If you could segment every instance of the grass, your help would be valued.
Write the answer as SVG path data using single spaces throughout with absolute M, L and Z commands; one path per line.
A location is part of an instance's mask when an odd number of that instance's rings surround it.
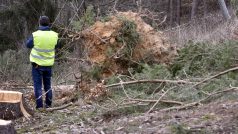
M 171 130 L 173 134 L 192 134 L 196 133 L 203 134 L 207 134 L 208 133 L 205 129 L 197 130 L 191 130 L 184 124 L 175 124 L 171 126 Z
M 28 62 L 29 56 L 29 55 L 28 51 L 24 50 L 17 51 L 15 50 L 10 50 L 6 51 L 2 54 L 0 54 L 0 80 L 3 81 L 11 80 L 16 81 L 20 81 L 24 83 L 28 83 L 31 79 L 30 70 L 31 66 L 29 60 Z

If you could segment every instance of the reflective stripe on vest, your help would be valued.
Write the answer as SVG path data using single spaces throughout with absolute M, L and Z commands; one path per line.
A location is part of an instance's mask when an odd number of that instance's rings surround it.
M 35 58 L 44 60 L 49 59 L 54 59 L 55 57 L 56 56 L 50 57 L 45 57 L 32 54 L 30 55 Z
M 44 49 L 32 48 L 36 50 L 36 51 L 43 52 L 52 52 L 56 50 L 54 49 Z
M 51 66 L 54 64 L 55 52 L 55 45 L 57 44 L 58 38 L 58 33 L 57 33 L 53 31 L 43 31 L 39 30 L 33 33 L 33 38 L 34 46 L 32 50 L 31 49 L 30 60 L 31 62 L 35 62 L 37 64 L 41 66 Z

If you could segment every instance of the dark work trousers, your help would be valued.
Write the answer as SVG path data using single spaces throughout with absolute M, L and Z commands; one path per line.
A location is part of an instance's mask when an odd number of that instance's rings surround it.
M 32 74 L 34 85 L 34 90 L 36 102 L 36 108 L 43 108 L 43 103 L 42 96 L 45 96 L 43 95 L 42 94 L 42 82 L 44 86 L 44 90 L 46 94 L 45 102 L 45 106 L 46 108 L 51 107 L 52 102 L 52 98 L 51 81 L 52 71 L 51 67 L 47 67 L 37 66 L 39 65 L 35 66 L 33 64 L 32 69 Z

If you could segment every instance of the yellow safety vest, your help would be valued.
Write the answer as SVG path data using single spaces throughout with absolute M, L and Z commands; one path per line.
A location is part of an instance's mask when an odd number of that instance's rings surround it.
M 35 63 L 41 66 L 51 66 L 54 64 L 55 54 L 55 47 L 57 43 L 58 39 L 58 33 L 57 33 L 53 31 L 43 31 L 39 30 L 33 33 L 33 38 L 34 46 L 31 51 L 30 57 L 30 61 Z

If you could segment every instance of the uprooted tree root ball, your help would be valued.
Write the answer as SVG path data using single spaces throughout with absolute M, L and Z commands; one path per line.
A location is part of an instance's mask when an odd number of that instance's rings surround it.
M 131 12 L 120 12 L 114 16 L 111 16 L 107 22 L 103 22 L 97 21 L 93 26 L 86 30 L 82 31 L 82 36 L 86 43 L 86 47 L 88 54 L 88 60 L 94 64 L 102 68 L 101 73 L 104 77 L 110 76 L 117 73 L 125 73 L 129 67 L 138 63 L 139 62 L 149 62 L 164 63 L 168 64 L 177 54 L 175 47 L 171 46 L 161 32 L 158 32 L 149 25 L 145 23 L 142 19 L 139 14 Z
M 84 40 L 88 61 L 92 62 L 92 66 L 88 73 L 89 79 L 100 80 L 107 78 L 116 74 L 128 74 L 128 68 L 134 68 L 138 67 L 142 63 L 155 63 L 170 64 L 171 62 L 177 54 L 176 48 L 170 44 L 164 36 L 162 32 L 158 32 L 149 25 L 145 23 L 138 13 L 134 13 L 130 11 L 128 12 L 120 12 L 113 16 L 109 17 L 108 21 L 104 22 L 98 21 L 93 25 L 89 28 L 81 32 L 81 38 L 80 39 Z M 84 91 L 93 89 L 93 86 L 89 86 L 92 88 L 86 89 L 80 88 Z M 77 40 L 74 35 L 70 35 L 71 38 Z

